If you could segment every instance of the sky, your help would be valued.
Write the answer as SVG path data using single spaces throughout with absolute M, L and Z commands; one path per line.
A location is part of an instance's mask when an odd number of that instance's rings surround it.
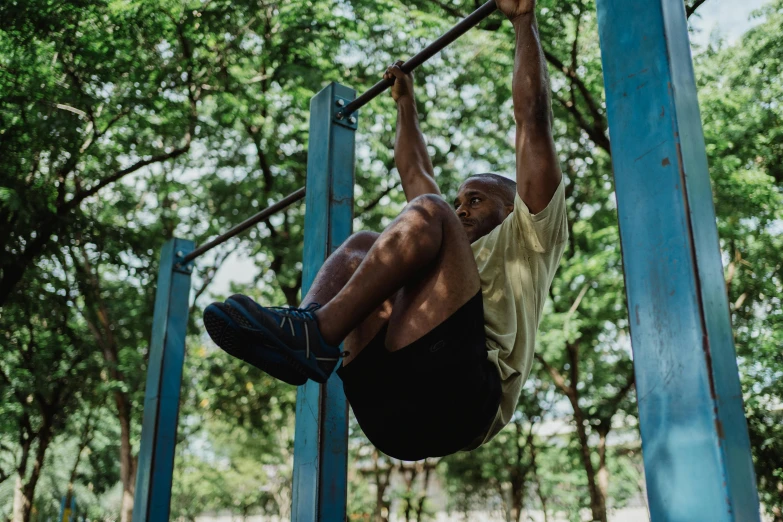
M 692 42 L 701 45 L 707 44 L 712 33 L 716 31 L 730 43 L 734 42 L 747 30 L 761 22 L 759 19 L 749 20 L 752 12 L 769 3 L 770 0 L 709 0 L 696 11 L 694 16 L 698 15 L 698 18 L 691 18 L 691 24 L 701 31 L 692 37 Z
M 691 19 L 691 25 L 698 30 L 692 37 L 693 43 L 699 46 L 703 46 L 707 44 L 712 36 L 720 36 L 730 43 L 736 42 L 743 33 L 761 21 L 757 19 L 750 20 L 751 13 L 771 1 L 769 0 L 709 0 L 700 7 Z M 255 278 L 258 271 L 252 260 L 232 254 L 223 264 L 211 285 L 209 295 L 224 296 L 228 294 L 231 283 L 249 283 Z M 209 296 L 205 295 L 200 301 L 208 300 Z M 201 303 L 202 307 L 207 304 Z

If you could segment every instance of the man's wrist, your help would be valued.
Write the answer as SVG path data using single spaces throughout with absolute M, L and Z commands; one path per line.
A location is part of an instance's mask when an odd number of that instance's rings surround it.
M 535 21 L 535 11 L 530 11 L 525 13 L 519 14 L 509 18 L 510 21 L 515 28 L 516 29 L 523 26 L 527 26 Z
M 416 109 L 416 105 L 414 97 L 411 95 L 407 95 L 401 97 L 396 100 L 398 110 L 405 109 L 409 108 Z

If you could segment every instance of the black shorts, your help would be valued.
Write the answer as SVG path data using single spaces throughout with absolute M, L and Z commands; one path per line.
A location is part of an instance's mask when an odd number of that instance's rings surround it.
M 404 460 L 416 460 L 447 455 L 466 448 L 487 431 L 497 412 L 501 393 L 498 370 L 487 358 L 482 296 L 480 292 L 455 313 L 420 339 L 398 351 L 390 352 L 385 349 L 386 326 L 382 329 L 351 363 L 337 370 L 356 418 L 364 433 L 377 448 L 389 456 Z

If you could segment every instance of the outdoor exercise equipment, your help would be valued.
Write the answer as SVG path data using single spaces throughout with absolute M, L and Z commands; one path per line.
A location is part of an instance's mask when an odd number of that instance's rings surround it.
M 684 9 L 683 0 L 598 0 L 598 16 L 620 225 L 649 507 L 652 521 L 759 522 L 759 506 L 731 329 Z M 333 82 L 312 98 L 306 191 L 299 190 L 196 250 L 192 241 L 174 238 L 165 244 L 161 253 L 137 476 L 134 522 L 168 522 L 192 261 L 201 254 L 306 196 L 303 292 L 307 291 L 323 261 L 350 235 L 353 210 L 354 137 L 358 122 L 355 111 L 389 87 L 392 81 L 382 81 L 355 100 L 355 91 Z M 297 394 L 292 520 L 298 522 L 346 520 L 347 474 L 347 405 L 338 377 L 332 377 L 324 386 L 309 381 Z M 496 10 L 492 0 L 403 65 L 403 71 L 411 71 Z

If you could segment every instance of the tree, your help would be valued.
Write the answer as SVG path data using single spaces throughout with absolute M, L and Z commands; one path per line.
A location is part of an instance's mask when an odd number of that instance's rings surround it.
M 782 63 L 783 40 L 775 29 L 783 23 L 783 3 L 776 0 L 757 15 L 765 15 L 766 21 L 746 34 L 738 44 L 730 46 L 715 41 L 696 61 L 707 148 L 710 159 L 719 231 L 724 259 L 726 281 L 756 471 L 761 498 L 769 514 L 777 521 L 783 520 L 783 433 L 782 386 L 783 368 L 779 347 L 783 345 L 783 315 L 780 305 L 783 288 L 781 273 L 780 251 L 783 246 L 779 229 L 783 219 L 783 139 L 783 109 L 778 101 L 783 98 Z
M 101 482 L 122 481 L 122 520 L 130 518 L 158 251 L 174 235 L 202 242 L 305 184 L 308 99 L 331 79 L 362 90 L 375 83 L 387 64 L 412 54 L 477 6 L 474 2 L 370 1 L 276 2 L 261 0 L 160 2 L 80 1 L 63 4 L 39 0 L 0 6 L 0 244 L 1 368 L 0 396 L 0 489 L 15 485 L 20 468 L 29 506 L 50 465 L 77 470 L 74 488 L 93 501 L 82 485 L 100 472 Z M 598 521 L 630 495 L 639 447 L 609 442 L 613 434 L 633 432 L 635 412 L 607 124 L 592 0 L 540 1 L 539 21 L 554 85 L 555 135 L 566 177 L 571 238 L 541 330 L 538 362 L 529 383 L 540 392 L 524 399 L 519 420 L 481 452 L 494 467 L 509 513 L 518 516 L 527 504 L 574 517 L 586 507 Z M 780 0 L 766 9 L 767 22 L 733 47 L 716 42 L 695 59 L 727 279 L 760 490 L 769 512 L 780 519 L 781 449 L 780 273 L 781 163 Z M 287 509 L 286 489 L 279 486 L 271 497 L 238 491 L 238 469 L 260 487 L 269 487 L 271 477 L 244 471 L 259 462 L 285 478 L 290 449 L 293 392 L 203 346 L 198 311 L 224 261 L 232 252 L 256 262 L 259 277 L 241 290 L 268 304 L 299 301 L 304 208 L 296 205 L 197 261 L 177 470 L 177 512 L 191 517 L 201 508 Z M 451 194 L 469 171 L 513 173 L 510 80 L 513 56 L 511 28 L 495 15 L 417 71 L 419 113 L 442 189 Z M 382 229 L 403 205 L 393 161 L 393 103 L 383 96 L 361 110 L 357 147 L 355 228 Z M 377 486 L 363 489 L 379 520 L 396 492 L 387 477 L 394 464 L 372 456 L 359 474 Z M 463 503 L 490 497 L 471 493 L 479 484 L 468 454 L 458 456 L 453 468 L 441 466 Z M 108 395 L 115 419 L 103 416 L 75 469 L 80 425 L 100 394 Z M 569 426 L 555 439 L 529 433 L 531 415 L 540 409 Z M 233 463 L 219 473 L 188 445 L 199 439 L 214 457 Z M 424 510 L 418 487 L 411 480 L 409 514 Z M 197 490 L 183 472 L 191 469 L 215 487 Z M 687 0 L 687 14 L 698 13 L 705 0 Z M 40 502 L 51 502 L 53 489 L 42 485 Z M 243 456 L 232 440 L 258 449 Z M 462 483 L 450 472 L 463 461 Z M 52 408 L 50 435 L 43 427 Z M 117 443 L 96 445 L 113 434 Z M 513 443 L 523 458 L 514 460 Z
M 447 480 L 451 499 L 460 511 L 467 512 L 474 506 L 499 505 L 507 522 L 520 522 L 527 506 L 534 482 L 538 480 L 536 459 L 540 442 L 536 436 L 535 429 L 545 416 L 541 406 L 542 402 L 535 392 L 524 393 L 517 412 L 509 425 L 492 442 L 469 453 L 459 453 L 445 458 Z
M 34 298 L 27 301 L 25 307 L 5 308 L 2 319 L 4 356 L 0 362 L 0 387 L 4 396 L 9 399 L 7 409 L 10 416 L 4 427 L 16 435 L 15 446 L 8 448 L 13 465 L 16 486 L 14 494 L 13 522 L 25 522 L 29 520 L 35 493 L 50 445 L 57 434 L 67 423 L 71 414 L 80 407 L 91 393 L 99 362 L 95 357 L 94 347 L 79 338 L 79 326 L 67 317 L 58 314 L 58 307 L 74 300 L 68 278 L 58 278 L 54 272 L 48 277 L 42 274 L 35 285 L 25 285 L 25 291 Z M 11 470 L 2 470 L 2 475 L 8 478 Z
M 181 225 L 180 233 L 201 239 L 220 227 L 284 192 L 303 179 L 304 146 L 292 152 L 287 144 L 302 137 L 307 96 L 322 79 L 309 72 L 326 67 L 328 54 L 338 46 L 333 11 L 327 3 L 307 3 L 211 2 L 207 4 L 105 2 L 60 4 L 42 2 L 3 6 L 2 17 L 9 22 L 0 40 L 0 52 L 4 58 L 1 81 L 3 125 L 0 152 L 4 176 L 0 193 L 0 242 L 5 253 L 0 264 L 0 306 L 19 311 L 14 320 L 27 320 L 25 286 L 38 278 L 51 260 L 62 261 L 61 272 L 78 282 L 74 297 L 51 312 L 61 320 L 87 327 L 104 357 L 104 380 L 111 388 L 120 429 L 120 477 L 123 484 L 122 521 L 130 520 L 135 481 L 134 440 L 137 435 L 149 327 L 156 253 L 161 243 Z M 279 229 L 269 221 L 264 228 L 278 248 L 270 263 L 291 302 L 301 283 L 294 257 L 300 257 L 300 247 L 288 243 L 291 230 L 301 230 L 301 213 L 291 210 Z M 191 199 L 187 184 L 176 179 L 187 165 L 206 169 L 200 190 Z M 258 166 L 243 161 L 248 144 L 257 146 Z M 296 117 L 301 123 L 281 133 L 286 120 Z M 237 178 L 227 181 L 221 176 L 230 168 Z M 188 157 L 193 143 L 199 144 L 196 158 Z M 110 297 L 131 297 L 131 302 L 112 301 Z M 252 196 L 237 205 L 239 194 Z M 289 100 L 299 88 L 304 95 Z M 234 183 L 245 176 L 244 187 Z M 237 143 L 232 152 L 226 143 Z

